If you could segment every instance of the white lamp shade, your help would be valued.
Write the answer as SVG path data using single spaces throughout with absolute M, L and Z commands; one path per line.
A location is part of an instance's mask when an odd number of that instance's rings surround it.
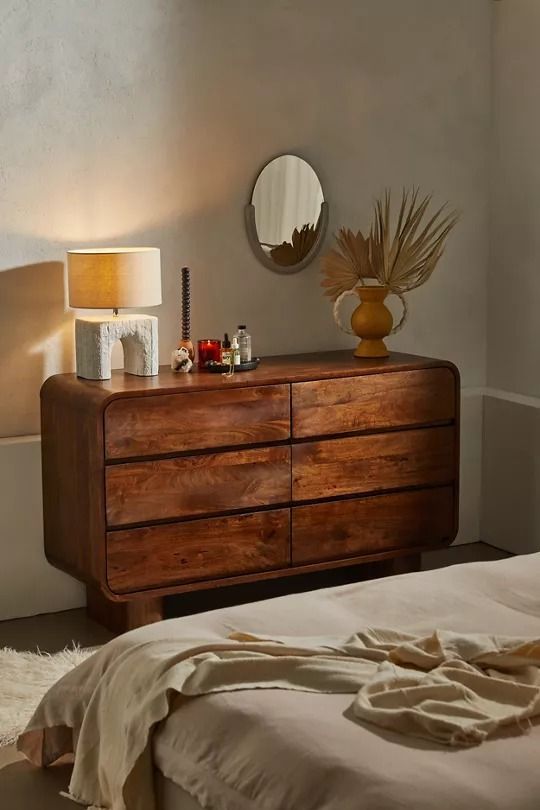
M 103 248 L 72 250 L 68 251 L 68 272 L 69 304 L 71 308 L 92 309 L 112 309 L 155 306 L 161 304 L 161 283 L 160 250 L 156 248 L 134 248 Z

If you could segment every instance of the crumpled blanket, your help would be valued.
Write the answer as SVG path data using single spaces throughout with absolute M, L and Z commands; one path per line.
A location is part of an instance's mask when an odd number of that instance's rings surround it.
M 369 628 L 346 639 L 324 638 L 270 638 L 238 632 L 223 640 L 183 639 L 149 641 L 122 648 L 112 642 L 59 681 L 43 699 L 17 745 L 35 765 L 48 765 L 72 750 L 76 756 L 68 795 L 79 803 L 106 810 L 151 810 L 155 807 L 151 747 L 152 729 L 168 716 L 173 698 L 176 709 L 181 701 L 216 692 L 261 688 L 353 694 L 352 710 L 356 718 L 405 735 L 421 737 L 449 746 L 476 746 L 502 726 L 515 722 L 525 732 L 529 719 L 540 714 L 540 639 L 526 639 L 437 631 L 424 639 L 391 630 Z

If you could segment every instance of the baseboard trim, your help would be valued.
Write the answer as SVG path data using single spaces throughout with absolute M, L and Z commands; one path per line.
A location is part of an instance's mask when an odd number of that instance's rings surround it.
M 0 437 L 0 447 L 4 446 L 8 446 L 18 444 L 26 444 L 33 443 L 41 441 L 41 434 L 31 434 L 27 435 L 8 437 Z
M 507 391 L 502 389 L 487 387 L 483 391 L 483 396 L 501 400 L 538 409 L 540 408 L 540 398 Z

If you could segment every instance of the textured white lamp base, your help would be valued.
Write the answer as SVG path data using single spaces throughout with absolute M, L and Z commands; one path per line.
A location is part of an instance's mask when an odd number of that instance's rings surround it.
M 93 380 L 111 379 L 111 353 L 114 343 L 120 340 L 124 350 L 124 370 L 128 373 L 139 376 L 154 376 L 158 374 L 158 319 L 154 316 L 134 314 L 110 317 L 96 316 L 77 318 L 75 322 L 77 376 Z

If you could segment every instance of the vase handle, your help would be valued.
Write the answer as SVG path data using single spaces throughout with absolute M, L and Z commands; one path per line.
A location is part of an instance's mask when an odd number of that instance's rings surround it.
M 333 314 L 335 322 L 339 329 L 345 333 L 351 335 L 355 335 L 354 331 L 350 328 L 345 327 L 341 321 L 340 312 L 340 308 L 341 304 L 345 297 L 352 295 L 356 295 L 356 288 L 352 288 L 341 293 L 336 299 L 333 306 Z
M 400 321 L 393 328 L 390 333 L 390 336 L 400 331 L 404 326 L 408 316 L 408 306 L 405 298 L 403 294 L 398 292 L 394 292 L 394 294 L 400 299 L 403 309 L 402 315 Z
M 340 315 L 340 307 L 343 300 L 350 295 L 356 295 L 356 287 L 341 293 L 336 299 L 333 306 L 333 314 L 335 322 L 339 329 L 345 333 L 351 335 L 355 335 L 355 332 L 350 328 L 343 325 Z M 392 335 L 400 331 L 404 326 L 408 316 L 408 306 L 405 298 L 403 294 L 396 291 L 394 294 L 400 299 L 403 309 L 402 315 L 400 321 L 393 328 L 390 333 Z

